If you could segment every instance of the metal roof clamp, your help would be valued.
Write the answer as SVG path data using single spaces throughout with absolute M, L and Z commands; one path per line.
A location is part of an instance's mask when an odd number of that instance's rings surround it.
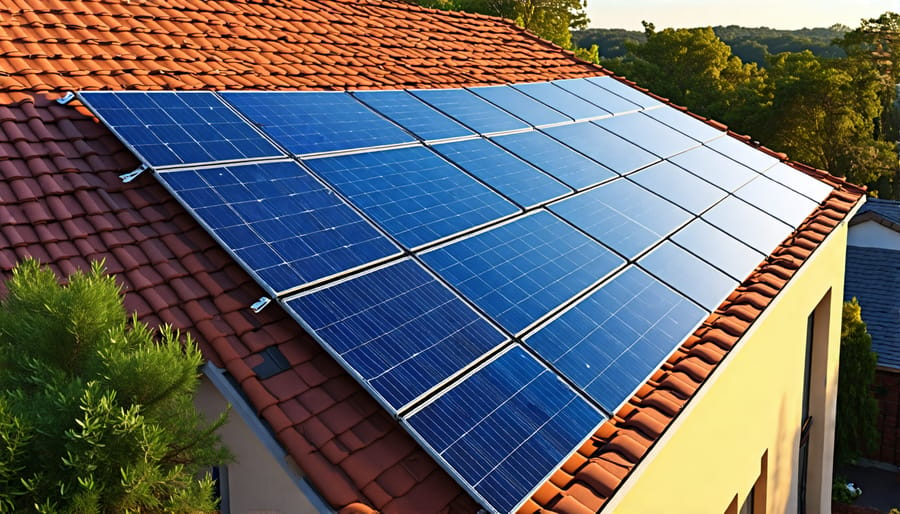
M 260 297 L 256 302 L 251 305 L 251 309 L 252 309 L 254 313 L 260 313 L 271 301 L 271 299 L 267 297 Z
M 56 102 L 61 105 L 65 105 L 67 104 L 72 100 L 76 98 L 75 92 L 69 91 L 64 96 L 57 99 Z
M 119 176 L 119 177 L 124 183 L 128 183 L 132 181 L 136 178 L 143 172 L 149 168 L 146 164 L 142 164 L 142 165 L 133 171 Z

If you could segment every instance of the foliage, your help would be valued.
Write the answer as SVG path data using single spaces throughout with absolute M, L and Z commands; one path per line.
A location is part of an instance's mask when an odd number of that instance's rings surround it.
M 182 512 L 215 509 L 210 478 L 196 479 L 202 469 L 228 458 L 215 432 L 225 417 L 207 427 L 191 401 L 199 380 L 200 353 L 189 337 L 183 345 L 177 332 L 165 327 L 157 334 L 134 318 L 128 320 L 115 278 L 103 274 L 102 264 L 95 264 L 89 273 L 73 273 L 64 287 L 58 283 L 54 273 L 30 259 L 18 264 L 6 286 L 8 293 L 0 303 L 0 511 L 28 511 L 72 513 L 146 511 Z
M 851 462 L 874 447 L 878 436 L 876 425 L 878 405 L 870 390 L 874 381 L 876 362 L 876 355 L 871 349 L 871 338 L 861 317 L 861 310 L 856 298 L 843 304 L 836 418 L 834 453 L 835 467 Z
M 852 490 L 847 480 L 842 476 L 835 475 L 833 478 L 832 487 L 832 501 L 844 504 L 852 504 L 862 493 L 859 489 L 853 486 Z

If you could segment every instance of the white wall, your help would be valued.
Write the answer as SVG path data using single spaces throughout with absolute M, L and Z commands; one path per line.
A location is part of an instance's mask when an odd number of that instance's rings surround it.
M 873 247 L 894 250 L 900 250 L 900 232 L 895 231 L 875 221 L 868 221 L 850 226 L 848 238 L 848 245 L 852 246 Z

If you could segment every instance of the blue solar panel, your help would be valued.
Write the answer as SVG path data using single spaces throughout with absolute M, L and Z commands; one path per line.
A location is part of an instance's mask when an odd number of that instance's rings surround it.
M 700 142 L 706 142 L 716 138 L 724 136 L 727 133 L 718 129 L 688 114 L 669 106 L 660 106 L 660 107 L 644 111 L 645 114 L 687 135 Z
M 699 147 L 672 157 L 668 160 L 728 192 L 732 192 L 759 175 L 753 170 L 706 147 Z
M 424 147 L 411 147 L 359 154 L 304 160 L 305 164 L 322 177 L 408 248 L 414 248 L 513 214 L 519 211 L 513 204 Z
M 284 291 L 400 253 L 400 249 L 340 199 L 292 160 L 160 173 L 159 177 L 224 244 L 247 268 L 253 272 L 275 293 Z
M 727 196 L 726 192 L 668 162 L 664 161 L 632 174 L 627 178 L 669 200 L 694 214 L 699 214 Z
M 733 137 L 723 137 L 707 142 L 707 146 L 728 157 L 756 171 L 762 173 L 781 161 L 776 158 L 764 152 L 752 147 L 748 144 Z
M 424 101 L 480 134 L 500 132 L 528 128 L 528 125 L 470 92 L 462 89 L 434 89 L 430 90 L 415 90 L 410 92 Z
M 723 273 L 709 264 L 669 241 L 665 241 L 652 251 L 640 259 L 639 263 L 643 268 L 687 297 L 693 300 L 709 311 L 714 311 L 735 288 L 739 284 L 736 280 Z
M 779 163 L 766 171 L 765 176 L 802 194 L 813 201 L 818 204 L 824 201 L 833 191 L 833 187 L 783 163 Z
M 478 498 L 485 507 L 496 512 L 513 512 L 557 469 L 566 458 L 589 437 L 606 418 L 549 370 L 517 345 L 506 352 L 405 420 L 412 432 L 428 446 L 436 457 L 452 470 L 458 480 Z
M 546 211 L 539 211 L 533 214 L 420 255 L 423 261 L 503 327 L 515 334 L 520 332 L 580 292 L 586 290 L 625 262 L 599 244 Z
M 532 125 L 537 126 L 571 121 L 570 118 L 523 93 L 509 86 L 501 86 L 472 87 L 470 91 Z
M 493 137 L 492 140 L 520 158 L 576 189 L 582 189 L 616 177 L 616 173 L 566 146 L 552 138 L 538 131 L 531 131 Z
M 627 180 L 619 179 L 573 197 L 552 204 L 549 208 L 576 226 L 629 259 L 634 258 L 691 218 L 691 214 Z
M 394 124 L 375 113 L 346 93 L 336 92 L 230 92 L 222 93 L 223 98 L 235 107 L 273 139 L 293 154 L 306 154 L 407 143 L 415 141 L 413 137 Z
M 702 220 L 696 219 L 674 234 L 671 239 L 677 244 L 723 271 L 736 280 L 741 282 L 761 263 L 765 256 L 759 252 L 742 243 Z
M 641 113 L 633 113 L 594 121 L 594 123 L 643 148 L 663 158 L 669 157 L 701 144 L 697 141 L 654 119 Z
M 686 338 L 707 315 L 702 309 L 636 267 L 630 267 L 526 338 L 525 343 L 609 412 L 615 412 L 634 392 Z
M 656 107 L 663 105 L 660 101 L 629 86 L 617 80 L 607 76 L 601 77 L 593 77 L 586 79 L 594 84 L 599 86 L 640 106 L 645 109 Z
M 484 182 L 511 200 L 523 207 L 529 207 L 544 203 L 572 192 L 569 188 L 527 163 L 485 139 L 477 139 L 434 145 L 433 149 L 461 168 Z
M 575 79 L 557 80 L 552 83 L 614 114 L 620 114 L 637 111 L 642 109 L 642 107 L 608 91 L 585 79 L 581 78 Z
M 307 330 L 344 362 L 346 367 L 360 379 L 391 408 L 396 411 L 506 341 L 506 337 L 414 261 L 405 260 L 287 300 L 284 306 L 304 325 Z
M 210 92 L 83 92 L 78 94 L 83 102 L 150 166 L 157 167 L 282 156 L 281 152 Z
M 621 174 L 625 174 L 647 166 L 660 160 L 658 157 L 630 142 L 590 122 L 579 123 L 542 129 L 546 133 L 594 160 Z
M 759 176 L 733 193 L 738 197 L 774 216 L 794 228 L 798 227 L 817 207 L 817 203 L 778 183 L 763 176 Z
M 399 125 L 423 140 L 435 140 L 468 136 L 473 136 L 473 132 L 422 102 L 404 90 L 377 90 L 375 91 L 360 91 L 353 93 L 355 97 Z
M 539 82 L 541 83 L 515 84 L 513 87 L 577 121 L 612 115 L 612 113 L 577 96 L 549 82 Z
M 733 196 L 730 196 L 702 215 L 706 221 L 767 256 L 793 232 L 793 228 L 762 211 Z

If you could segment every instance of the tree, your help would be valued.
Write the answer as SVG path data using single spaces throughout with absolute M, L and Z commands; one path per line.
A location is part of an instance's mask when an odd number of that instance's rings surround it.
M 7 294 L 0 304 L 0 510 L 75 513 L 112 512 L 178 512 L 215 510 L 210 477 L 197 478 L 204 468 L 224 461 L 228 456 L 215 431 L 225 422 L 225 415 L 208 427 L 192 403 L 202 359 L 197 347 L 188 337 L 183 345 L 179 333 L 167 327 L 156 333 L 135 318 L 127 318 L 120 290 L 113 277 L 105 275 L 101 264 L 94 264 L 90 273 L 73 273 L 65 286 L 58 283 L 55 274 L 29 258 L 17 266 L 6 284 Z
M 878 436 L 876 428 L 877 412 L 878 406 L 872 392 L 876 365 L 876 355 L 871 349 L 871 338 L 861 317 L 861 310 L 856 298 L 843 304 L 835 436 L 834 455 L 834 462 L 836 466 L 851 462 L 873 448 Z

